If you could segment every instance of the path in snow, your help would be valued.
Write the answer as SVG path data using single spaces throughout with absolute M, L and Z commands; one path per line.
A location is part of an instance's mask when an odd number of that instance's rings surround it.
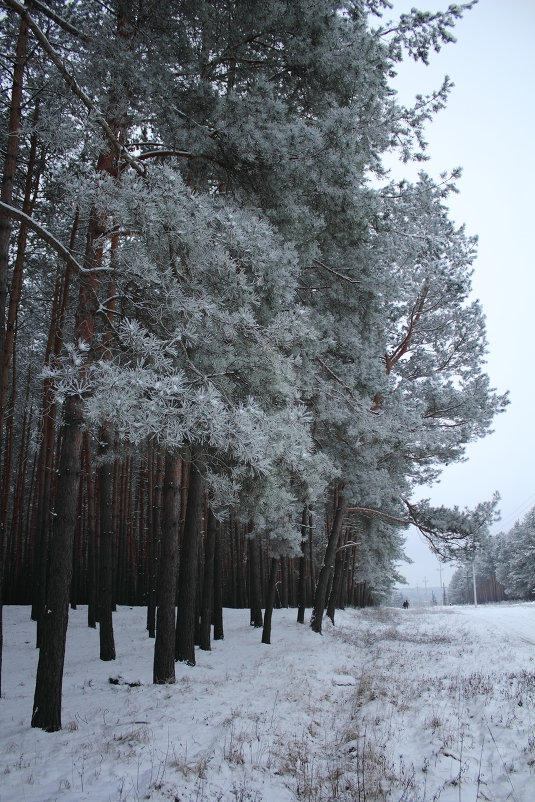
M 535 623 L 533 619 L 533 613 L 530 605 L 520 605 L 512 603 L 505 603 L 498 605 L 480 605 L 476 608 L 472 607 L 462 607 L 456 608 L 461 612 L 488 627 L 489 631 L 494 630 L 499 638 L 507 637 L 509 639 L 518 639 L 528 644 L 535 645 Z
M 343 802 L 531 802 L 535 797 L 535 604 L 504 604 L 473 607 L 347 610 L 336 612 L 336 627 L 325 621 L 323 637 L 296 623 L 296 610 L 274 610 L 271 647 L 260 644 L 261 631 L 250 627 L 248 610 L 225 610 L 225 641 L 214 642 L 212 652 L 197 652 L 197 667 L 177 663 L 177 683 L 169 686 L 152 686 L 152 655 L 154 642 L 146 637 L 144 608 L 119 608 L 114 617 L 118 660 L 108 664 L 98 660 L 98 633 L 86 627 L 86 608 L 71 612 L 65 667 L 62 732 L 50 734 L 30 728 L 36 661 L 35 632 L 26 607 L 4 607 L 4 695 L 0 701 L 0 802 Z M 112 686 L 108 678 L 121 676 L 125 682 Z

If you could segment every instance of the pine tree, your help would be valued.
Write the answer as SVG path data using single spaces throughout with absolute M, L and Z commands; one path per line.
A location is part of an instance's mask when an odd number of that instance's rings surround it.
M 372 16 L 386 7 L 383 2 L 178 2 L 135 5 L 119 0 L 105 7 L 93 0 L 61 6 L 61 15 L 41 2 L 31 7 L 7 0 L 10 50 L 15 42 L 14 21 L 26 23 L 37 58 L 32 75 L 46 75 L 43 108 L 33 130 L 47 153 L 42 190 L 30 215 L 3 200 L 2 212 L 30 230 L 32 250 L 43 266 L 50 248 L 71 271 L 58 281 L 58 302 L 39 319 L 40 335 L 52 328 L 50 317 L 63 321 L 45 373 L 47 396 L 61 411 L 61 448 L 51 540 L 51 571 L 32 723 L 50 731 L 61 727 L 61 675 L 76 528 L 80 503 L 82 439 L 87 438 L 83 464 L 92 470 L 89 452 L 105 441 L 146 454 L 155 448 L 192 464 L 178 616 L 187 618 L 178 654 L 194 663 L 192 632 L 203 504 L 223 523 L 232 515 L 233 527 L 265 542 L 271 557 L 300 553 L 305 508 L 317 523 L 310 549 L 328 550 L 319 577 L 313 621 L 319 629 L 340 532 L 366 530 L 371 537 L 356 548 L 352 575 L 369 599 L 371 581 L 379 593 L 386 592 L 401 545 L 397 529 L 412 521 L 439 541 L 453 534 L 437 513 L 409 503 L 414 486 L 437 476 L 443 464 L 461 457 L 466 443 L 485 434 L 506 400 L 490 388 L 484 370 L 484 329 L 481 309 L 469 299 L 473 242 L 449 222 L 442 189 L 423 176 L 415 186 L 386 184 L 380 155 L 395 148 L 403 159 L 422 158 L 424 124 L 446 101 L 448 85 L 410 110 L 399 107 L 388 80 L 404 52 L 426 61 L 430 51 L 451 40 L 451 26 L 471 2 L 431 16 L 411 11 L 395 24 L 371 29 Z M 134 462 L 130 456 L 119 485 L 117 453 L 104 453 L 100 469 L 104 492 L 112 456 L 119 542 L 121 591 L 127 592 L 126 561 L 131 533 L 123 512 L 144 490 L 132 490 Z M 101 492 L 103 559 L 111 540 L 109 497 Z M 44 270 L 35 283 L 48 291 L 57 278 Z M 37 518 L 48 518 L 42 480 Z M 46 566 L 48 529 L 44 526 L 41 552 Z M 79 262 L 80 236 L 86 236 L 85 258 Z M 334 512 L 331 508 L 335 490 L 342 487 Z M 154 676 L 171 677 L 168 665 Z M 56 98 L 67 95 L 66 113 Z
M 493 550 L 496 567 L 496 577 L 502 583 L 509 598 L 533 599 L 535 592 L 535 574 L 534 565 L 535 543 L 535 508 L 532 508 L 521 520 L 516 522 L 509 532 L 497 535 Z

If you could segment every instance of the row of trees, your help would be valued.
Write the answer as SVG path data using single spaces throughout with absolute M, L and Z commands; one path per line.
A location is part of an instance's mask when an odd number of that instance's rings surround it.
M 535 508 L 532 508 L 523 519 L 517 521 L 508 532 L 502 532 L 492 537 L 486 537 L 475 552 L 473 566 L 476 578 L 477 600 L 482 602 L 489 601 L 500 601 L 506 598 L 530 600 L 535 599 Z M 449 588 L 450 599 L 454 603 L 473 603 L 472 561 L 461 565 L 452 577 Z
M 69 600 L 88 600 L 91 623 L 100 622 L 101 659 L 114 659 L 112 611 L 116 599 L 147 603 L 156 613 L 154 679 L 173 682 L 175 658 L 194 661 L 195 624 L 208 622 L 223 598 L 257 607 L 260 593 L 275 602 L 277 581 L 300 606 L 313 605 L 312 627 L 320 633 L 325 606 L 370 599 L 370 584 L 380 593 L 397 578 L 393 566 L 403 553 L 399 528 L 414 523 L 438 551 L 463 542 L 471 533 L 470 518 L 409 501 L 414 488 L 435 479 L 443 465 L 462 457 L 466 443 L 484 435 L 507 400 L 489 386 L 484 359 L 486 348 L 483 311 L 469 296 L 475 241 L 451 223 L 445 203 L 457 173 L 436 183 L 423 173 L 416 184 L 389 182 L 381 157 L 392 150 L 403 160 L 424 160 L 424 123 L 445 104 L 450 82 L 405 109 L 388 83 L 405 55 L 426 62 L 431 51 L 452 40 L 452 26 L 473 1 L 432 15 L 414 10 L 392 23 L 383 21 L 387 0 L 253 0 L 51 1 L 2 0 L 1 146 L 4 159 L 0 213 L 2 543 L 8 599 L 28 601 L 30 586 L 40 648 L 32 724 L 52 732 L 61 726 L 61 685 Z
M 115 460 L 109 483 L 111 490 L 111 514 L 114 535 L 111 561 L 113 604 L 148 605 L 153 619 L 156 594 L 163 501 L 164 458 L 153 450 L 145 457 L 135 457 L 131 454 Z M 206 562 L 216 559 L 214 580 L 220 587 L 222 605 L 226 607 L 249 607 L 253 596 L 264 599 L 272 549 L 269 533 L 251 531 L 251 526 L 240 521 L 234 511 L 223 520 L 215 519 L 216 535 L 214 545 L 208 544 L 208 533 L 212 512 L 206 496 L 203 500 L 199 529 L 198 584 L 202 587 Z M 385 527 L 381 537 L 377 532 L 380 521 L 373 522 L 355 514 L 346 518 L 339 539 L 339 559 L 345 580 L 345 598 L 360 606 L 364 603 L 375 603 L 383 599 L 394 578 L 391 567 L 393 553 L 402 558 L 402 539 L 391 526 Z M 73 550 L 73 571 L 69 605 L 87 604 L 90 627 L 98 621 L 100 549 L 99 487 L 89 471 L 82 468 L 78 500 L 78 511 Z M 300 556 L 287 549 L 280 555 L 279 606 L 298 606 L 300 576 L 304 570 L 305 606 L 310 607 L 313 600 L 317 568 L 323 560 L 325 520 L 316 521 L 310 508 L 303 523 Z M 19 524 L 8 543 L 4 574 L 4 603 L 39 605 L 38 572 L 33 583 L 27 579 L 33 577 L 36 555 L 35 529 L 31 521 L 35 521 L 35 509 L 29 513 L 31 520 L 26 529 Z M 178 549 L 182 546 L 189 486 L 188 464 L 183 460 L 178 466 L 179 507 L 180 513 L 176 526 Z M 383 553 L 371 552 L 368 544 L 380 537 L 383 542 Z M 259 570 L 252 570 L 252 565 L 258 553 Z M 206 551 L 216 547 L 218 553 L 206 556 Z M 87 461 L 84 451 L 81 463 Z

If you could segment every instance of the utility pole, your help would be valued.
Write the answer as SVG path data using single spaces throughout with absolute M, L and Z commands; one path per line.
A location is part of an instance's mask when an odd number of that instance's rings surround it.
M 442 604 L 444 607 L 446 603 L 445 592 L 445 586 L 443 585 L 442 576 L 442 565 L 439 561 L 439 568 L 438 568 L 440 579 L 440 585 L 442 596 Z

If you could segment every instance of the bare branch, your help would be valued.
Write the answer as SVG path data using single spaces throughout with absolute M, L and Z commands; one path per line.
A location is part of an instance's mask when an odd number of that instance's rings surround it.
M 378 517 L 391 523 L 407 526 L 414 524 L 414 520 L 410 519 L 404 519 L 396 517 L 382 511 L 371 508 L 357 506 L 346 509 L 348 513 L 353 512 L 371 516 Z
M 351 284 L 361 284 L 361 282 L 346 275 L 341 273 L 330 267 L 318 259 L 314 259 L 314 264 L 315 264 L 325 270 L 339 278 Z
M 329 368 L 323 360 L 319 356 L 315 358 L 317 361 L 336 382 L 345 389 L 353 401 L 360 405 L 359 399 L 356 398 L 352 391 L 350 387 L 343 382 L 334 372 L 331 368 Z

